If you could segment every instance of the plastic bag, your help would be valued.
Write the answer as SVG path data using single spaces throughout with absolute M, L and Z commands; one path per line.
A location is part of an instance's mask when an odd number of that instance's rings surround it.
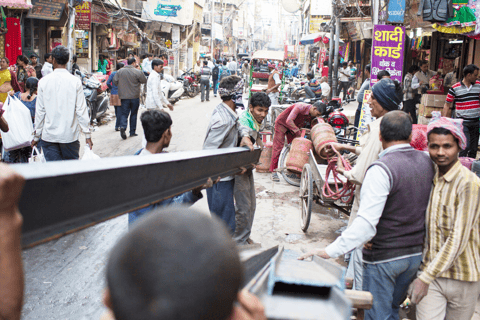
M 82 159 L 83 160 L 93 160 L 100 159 L 100 156 L 96 155 L 90 148 L 88 144 L 84 147 L 84 153 Z
M 32 150 L 32 153 L 30 158 L 29 159 L 29 163 L 45 163 L 46 161 L 46 160 L 43 153 L 43 149 L 41 149 L 40 153 L 36 146 L 35 145 Z
M 5 111 L 3 116 L 9 125 L 9 132 L 2 132 L 2 137 L 4 149 L 8 151 L 22 148 L 30 146 L 33 139 L 33 131 L 34 131 L 32 119 L 30 111 L 21 101 L 14 97 L 9 96 L 6 101 L 3 107 Z

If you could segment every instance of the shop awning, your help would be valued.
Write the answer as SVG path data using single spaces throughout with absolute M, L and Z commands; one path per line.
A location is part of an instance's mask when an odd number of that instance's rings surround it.
M 28 3 L 24 0 L 0 0 L 0 6 L 6 7 L 17 8 L 23 8 L 27 9 L 32 7 L 32 5 Z
M 313 44 L 322 40 L 323 37 L 326 37 L 330 39 L 330 34 L 326 32 L 318 32 L 320 33 L 315 33 L 306 35 L 303 37 L 302 38 L 299 43 L 301 45 L 306 45 Z M 340 44 L 344 44 L 344 43 L 340 38 Z

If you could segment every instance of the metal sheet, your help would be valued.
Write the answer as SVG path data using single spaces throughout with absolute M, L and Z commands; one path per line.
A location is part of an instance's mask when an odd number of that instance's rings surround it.
M 230 148 L 232 149 L 208 150 L 160 154 L 146 157 L 130 156 L 87 161 L 64 161 L 56 162 L 12 165 L 12 168 L 24 176 L 26 180 L 19 207 L 24 219 L 22 239 L 22 246 L 29 247 L 54 239 L 131 211 L 182 193 L 204 184 L 208 178 L 226 177 L 238 173 L 241 167 L 248 167 L 258 162 L 261 152 L 260 148 L 252 152 L 242 148 Z

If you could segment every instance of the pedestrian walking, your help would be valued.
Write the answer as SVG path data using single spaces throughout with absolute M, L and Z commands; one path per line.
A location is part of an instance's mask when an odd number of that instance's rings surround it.
M 404 93 L 403 104 L 403 111 L 409 114 L 412 118 L 413 124 L 417 124 L 418 120 L 416 110 L 416 97 L 415 90 L 411 87 L 412 83 L 414 74 L 419 70 L 419 66 L 413 65 L 408 69 L 408 72 L 404 79 L 403 88 Z
M 42 67 L 42 63 L 41 65 L 38 61 L 38 57 L 36 54 L 32 54 L 31 56 L 30 54 L 30 65 L 35 69 L 36 73 L 36 77 L 39 79 L 43 78 L 42 77 L 42 71 L 41 73 Z
M 203 66 L 200 70 L 200 75 L 201 95 L 201 102 L 208 101 L 209 101 L 210 89 L 210 84 L 211 70 L 208 66 L 208 63 L 205 59 L 203 62 Z M 206 93 L 206 98 L 205 95 L 205 91 Z
M 121 101 L 118 94 L 118 87 L 113 83 L 113 79 L 115 75 L 118 71 L 124 67 L 123 63 L 119 62 L 117 65 L 116 71 L 113 72 L 109 77 L 107 81 L 107 85 L 110 90 L 110 105 L 114 106 L 115 112 L 116 121 L 115 126 L 115 131 L 119 131 L 120 129 L 121 113 Z
M 366 77 L 359 90 L 357 97 L 358 106 L 355 114 L 354 125 L 354 127 L 358 128 L 359 126 L 360 119 L 363 102 L 364 96 L 365 91 L 369 89 L 370 87 L 370 79 L 371 73 L 370 75 L 371 68 L 370 64 L 366 66 L 364 72 Z
M 239 244 L 252 244 L 253 242 L 250 238 L 252 228 L 256 209 L 256 197 L 253 170 L 248 170 L 245 174 L 235 176 L 234 188 L 235 210 L 236 208 L 235 219 L 235 227 L 234 240 Z M 251 140 L 263 149 L 263 143 L 259 133 L 265 127 L 263 122 L 267 115 L 271 104 L 270 100 L 265 93 L 254 93 L 249 102 L 249 108 L 242 113 L 239 117 L 239 123 L 248 129 Z
M 152 64 L 153 58 L 154 60 L 153 54 L 149 53 L 145 56 L 147 56 L 142 62 L 142 68 L 143 72 L 144 72 L 149 75 L 152 71 Z
M 455 117 L 463 120 L 463 130 L 467 140 L 467 147 L 460 151 L 460 157 L 465 157 L 476 158 L 479 139 L 479 133 L 480 125 L 479 121 L 480 117 L 480 103 L 479 99 L 480 93 L 480 81 L 477 80 L 479 73 L 479 67 L 472 64 L 466 66 L 463 70 L 463 78 L 461 82 L 458 82 L 451 87 L 448 93 L 443 111 L 444 116 L 451 117 L 453 114 L 453 107 L 455 104 Z
M 435 170 L 432 162 L 424 152 L 415 150 L 410 145 L 412 126 L 411 117 L 399 110 L 387 113 L 382 119 L 380 126 L 380 137 L 384 151 L 379 155 L 379 159 L 368 168 L 362 187 L 360 206 L 357 216 L 352 225 L 343 232 L 341 236 L 325 249 L 318 249 L 304 255 L 299 259 L 304 259 L 315 254 L 325 259 L 336 258 L 367 243 L 363 250 L 364 273 L 363 278 L 363 290 L 371 292 L 373 299 L 372 309 L 365 310 L 365 320 L 398 319 L 399 308 L 406 296 L 409 285 L 415 277 L 422 260 L 422 254 L 425 232 L 425 212 L 427 208 Z M 416 163 L 413 166 L 404 165 L 408 163 Z M 341 160 L 337 166 L 342 167 Z
M 278 105 L 279 92 L 278 88 L 279 88 L 281 84 L 281 80 L 280 79 L 279 74 L 274 64 L 268 64 L 268 67 L 270 74 L 268 79 L 267 88 L 266 92 L 269 97 L 271 101 L 272 105 Z
M 343 62 L 342 65 L 342 69 L 341 67 L 338 71 L 339 85 L 338 87 L 337 94 L 339 96 L 343 89 L 343 101 L 348 102 L 348 92 L 350 81 L 351 71 L 349 67 L 347 62 Z
M 4 104 L 8 96 L 8 92 L 13 89 L 14 91 L 21 91 L 19 87 L 18 86 L 18 90 L 15 90 L 15 88 L 13 88 L 13 84 L 14 80 L 16 83 L 16 78 L 14 73 L 9 70 L 9 62 L 8 58 L 4 57 L 0 59 L 0 102 Z
M 427 233 L 421 274 L 412 284 L 411 299 L 417 306 L 416 319 L 421 320 L 468 320 L 472 319 L 480 292 L 480 201 L 478 196 L 480 192 L 480 179 L 472 172 L 461 164 L 458 158 L 459 152 L 467 147 L 467 142 L 461 120 L 440 117 L 440 113 L 435 113 L 427 128 L 428 144 L 428 150 L 431 158 L 438 168 L 433 181 L 433 186 L 426 214 L 426 227 Z
M 228 67 L 229 71 L 230 69 L 230 74 L 232 75 L 236 75 L 237 73 L 238 66 L 236 60 L 235 62 L 235 58 L 231 58 L 233 59 L 229 62 Z
M 100 54 L 97 67 L 97 72 L 101 72 L 104 76 L 105 75 L 107 74 L 107 70 L 108 62 L 105 56 Z
M 46 53 L 44 56 L 45 62 L 41 70 L 42 76 L 43 77 L 53 72 L 53 64 L 52 66 L 53 61 L 52 57 L 52 53 Z
M 212 69 L 212 79 L 213 85 L 214 97 L 218 96 L 217 95 L 218 86 L 219 80 L 220 66 L 215 62 L 214 61 L 214 66 Z
M 137 115 L 140 103 L 139 99 L 140 95 L 141 84 L 144 84 L 148 81 L 144 74 L 139 68 L 134 57 L 127 60 L 128 65 L 123 68 L 116 73 L 113 79 L 113 83 L 118 87 L 118 94 L 121 100 L 121 110 L 120 133 L 121 137 L 125 140 L 127 138 L 126 133 L 127 125 L 129 116 L 130 114 L 130 137 L 137 136 L 136 132 L 137 120 Z
M 35 135 L 32 143 L 32 147 L 38 144 L 42 147 L 46 161 L 53 161 L 79 159 L 79 154 L 80 144 L 79 140 L 80 130 L 84 133 L 86 139 L 86 143 L 90 149 L 93 147 L 89 125 L 90 121 L 82 84 L 80 80 L 74 76 L 65 68 L 69 60 L 69 50 L 63 46 L 56 46 L 52 52 L 52 64 L 55 69 L 53 72 L 45 76 L 38 83 L 38 91 L 35 116 Z
M 231 75 L 231 73 L 229 69 L 228 70 L 227 62 L 225 59 L 220 67 L 219 72 L 219 82 L 223 79 Z
M 161 81 L 163 68 L 163 61 L 159 59 L 156 59 L 151 61 L 151 70 L 150 74 L 148 78 L 147 85 L 146 108 L 149 109 L 157 109 L 155 108 L 163 109 L 164 106 L 166 106 L 171 110 L 173 110 L 173 106 L 167 99 L 164 95 L 162 91 Z
M 230 76 L 222 79 L 219 85 L 219 92 L 222 102 L 214 110 L 208 127 L 203 149 L 213 149 L 230 148 L 239 146 L 247 146 L 253 151 L 253 145 L 249 135 L 249 130 L 238 122 L 238 116 L 236 112 L 234 97 L 237 91 L 243 89 L 243 81 L 240 77 L 234 76 Z M 235 231 L 234 181 L 234 177 L 230 176 L 222 179 L 211 188 L 207 189 L 207 198 L 210 211 L 224 221 L 233 235 Z

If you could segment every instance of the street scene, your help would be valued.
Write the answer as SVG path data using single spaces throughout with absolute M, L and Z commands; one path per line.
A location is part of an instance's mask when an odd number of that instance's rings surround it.
M 476 2 L 409 1 L 227 0 L 55 0 L 0 0 L 3 19 L 0 29 L 0 299 L 0 319 L 253 319 L 325 319 L 480 320 L 480 55 L 477 50 L 480 16 Z

